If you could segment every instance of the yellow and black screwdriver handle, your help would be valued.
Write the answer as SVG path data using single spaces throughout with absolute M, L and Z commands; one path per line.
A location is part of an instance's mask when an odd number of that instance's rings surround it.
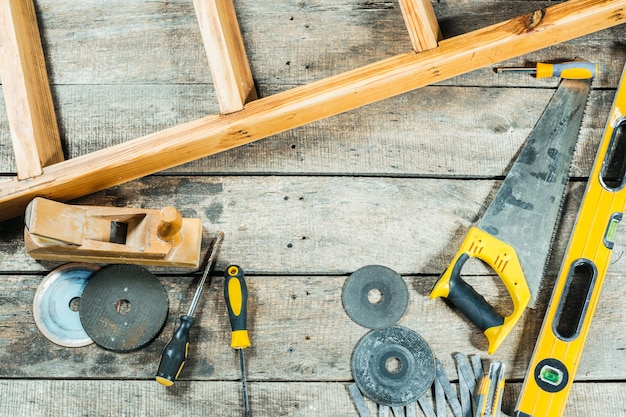
M 249 338 L 247 327 L 247 306 L 248 292 L 244 276 L 244 272 L 238 265 L 229 265 L 224 272 L 225 277 L 224 294 L 229 316 L 232 332 L 231 347 L 237 349 L 248 348 L 251 344 Z
M 486 335 L 489 343 L 488 353 L 493 354 L 505 339 L 521 316 L 530 300 L 530 292 L 517 255 L 513 247 L 477 227 L 472 227 L 451 264 L 441 276 L 429 295 L 431 299 L 442 297 L 448 300 Z M 494 270 L 503 282 L 513 302 L 513 311 L 509 316 L 503 317 L 470 285 L 461 278 L 461 271 L 464 265 L 470 257 L 482 260 Z
M 194 319 L 187 315 L 182 315 L 180 325 L 173 335 L 171 340 L 164 349 L 158 369 L 156 377 L 156 381 L 165 386 L 172 386 L 180 374 L 184 366 L 188 356 L 190 335 L 189 337 L 189 332 L 194 323 Z

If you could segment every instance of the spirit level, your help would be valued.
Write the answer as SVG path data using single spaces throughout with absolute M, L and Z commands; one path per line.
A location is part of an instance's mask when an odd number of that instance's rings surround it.
M 626 81 L 623 73 L 598 152 L 566 253 L 538 339 L 515 412 L 515 417 L 562 417 L 580 358 L 610 260 L 616 231 L 626 205 Z

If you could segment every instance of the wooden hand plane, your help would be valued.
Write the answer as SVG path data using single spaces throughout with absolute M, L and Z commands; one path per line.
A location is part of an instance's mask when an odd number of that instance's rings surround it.
M 195 268 L 199 267 L 202 233 L 202 225 L 200 219 L 185 218 L 173 207 L 166 207 L 161 210 L 136 208 L 122 208 L 91 206 L 70 205 L 38 197 L 31 201 L 26 209 L 24 238 L 27 251 L 34 259 L 72 262 L 116 263 L 186 267 Z

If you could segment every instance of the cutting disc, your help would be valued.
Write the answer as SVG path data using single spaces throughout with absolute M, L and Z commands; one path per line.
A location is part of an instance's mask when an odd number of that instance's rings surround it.
M 378 265 L 370 265 L 359 269 L 350 275 L 345 284 L 342 293 L 342 303 L 347 314 L 353 321 L 362 326 L 373 329 L 387 327 L 396 323 L 405 313 L 408 303 L 408 289 L 401 276 L 389 268 Z
M 425 394 L 434 381 L 435 373 L 435 361 L 432 351 L 424 339 L 415 332 L 407 328 L 399 326 L 395 326 L 382 329 L 372 330 L 357 343 L 352 356 L 352 373 L 356 383 L 365 396 L 379 404 L 390 406 L 403 406 L 416 401 Z
M 157 278 L 147 270 L 137 265 L 112 265 L 94 273 L 84 291 L 81 300 L 80 319 L 85 330 L 95 343 L 102 347 L 115 351 L 129 351 L 142 347 L 155 338 L 162 328 L 166 319 L 168 311 L 168 300 L 166 290 Z
M 84 330 L 81 323 L 77 306 L 89 279 L 98 268 L 94 265 L 78 263 L 64 265 L 52 271 L 44 278 L 36 291 L 33 302 L 33 314 L 35 322 L 41 333 L 52 342 L 65 347 L 80 347 L 92 344 L 92 340 Z

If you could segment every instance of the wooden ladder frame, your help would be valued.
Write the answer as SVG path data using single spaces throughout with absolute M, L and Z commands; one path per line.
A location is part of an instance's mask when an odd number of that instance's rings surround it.
M 34 197 L 43 196 L 63 202 L 264 138 L 275 134 L 490 65 L 623 23 L 626 16 L 626 0 L 570 0 L 478 30 L 443 40 L 430 0 L 399 0 L 412 45 L 412 51 L 263 98 L 257 98 L 232 0 L 193 0 L 220 107 L 220 114 L 211 115 L 68 160 L 64 160 L 36 18 L 33 0 L 0 0 L 0 70 L 17 168 L 17 176 L 0 182 L 0 221 L 23 215 L 25 207 Z

